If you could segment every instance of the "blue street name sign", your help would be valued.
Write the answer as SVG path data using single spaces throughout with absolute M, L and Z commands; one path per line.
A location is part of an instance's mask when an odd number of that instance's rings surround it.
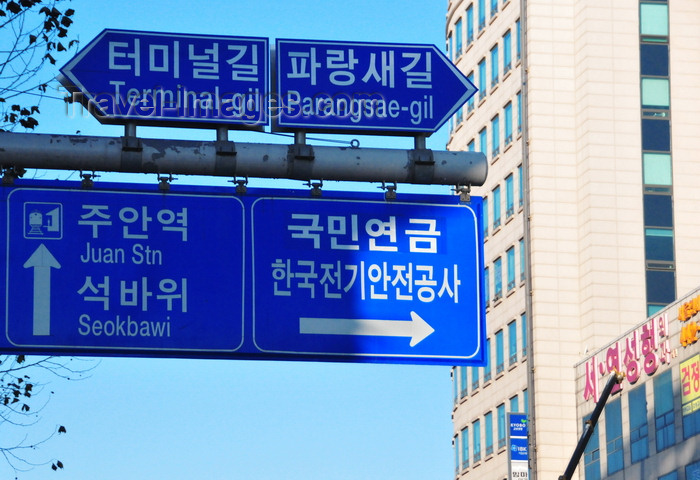
M 297 129 L 341 132 L 348 130 L 363 130 L 367 133 L 380 133 L 413 134 L 434 132 L 478 90 L 438 48 L 432 45 L 422 45 L 277 39 L 276 44 L 277 98 L 279 110 L 274 127 L 282 130 Z
M 46 183 L 16 181 L 22 185 L 1 189 L 0 224 L 7 241 L 0 258 L 5 271 L 0 280 L 0 291 L 4 295 L 5 335 L 0 338 L 0 350 L 30 353 L 167 356 L 478 365 L 484 364 L 484 308 L 482 290 L 483 252 L 479 225 L 481 198 L 461 205 L 455 196 L 406 196 L 399 201 L 387 202 L 378 194 L 329 194 L 317 200 L 305 192 L 250 189 L 245 196 L 236 196 L 227 188 L 174 187 L 165 195 L 144 186 L 108 185 L 81 191 L 74 182 L 49 189 Z
M 508 423 L 509 427 L 508 434 L 509 466 L 509 478 L 512 480 L 526 480 L 529 478 L 528 451 L 528 433 L 527 414 L 517 413 L 508 413 Z
M 79 93 L 91 112 L 103 123 L 132 123 L 150 125 L 204 126 L 214 124 L 225 124 L 233 128 L 259 128 L 268 124 L 267 101 L 269 90 L 269 47 L 267 38 L 177 34 L 113 30 L 107 29 L 102 32 L 61 69 L 61 81 L 70 91 Z

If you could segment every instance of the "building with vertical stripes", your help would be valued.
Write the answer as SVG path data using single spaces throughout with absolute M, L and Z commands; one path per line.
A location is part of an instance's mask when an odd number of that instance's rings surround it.
M 480 90 L 451 120 L 448 149 L 484 151 L 490 164 L 486 185 L 471 190 L 484 198 L 485 267 L 489 364 L 483 368 L 458 367 L 453 370 L 455 479 L 508 479 L 506 419 L 509 412 L 529 413 L 530 451 L 530 478 L 555 479 L 564 472 L 581 432 L 577 410 L 576 365 L 700 285 L 700 161 L 700 95 L 696 86 L 700 71 L 700 4 L 695 0 L 634 0 L 619 2 L 596 0 L 448 0 L 446 20 L 446 44 L 449 57 Z M 589 479 L 579 467 L 574 478 Z M 623 469 L 631 463 L 629 455 L 624 457 Z M 677 479 L 686 478 L 680 468 Z

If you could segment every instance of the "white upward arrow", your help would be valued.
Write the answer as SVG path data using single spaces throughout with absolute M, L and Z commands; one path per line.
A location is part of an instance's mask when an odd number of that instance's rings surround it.
M 24 268 L 34 268 L 33 314 L 33 335 L 38 336 L 43 336 L 50 335 L 50 303 L 51 281 L 51 268 L 61 268 L 60 264 L 44 245 L 45 244 L 41 244 L 24 264 Z
M 354 335 L 370 336 L 411 337 L 410 346 L 413 347 L 434 332 L 433 328 L 415 312 L 410 312 L 411 321 L 397 320 L 353 319 L 300 317 L 300 334 L 306 334 Z

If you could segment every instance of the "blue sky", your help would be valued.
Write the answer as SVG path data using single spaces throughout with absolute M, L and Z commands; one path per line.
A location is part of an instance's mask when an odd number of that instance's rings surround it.
M 61 459 L 66 470 L 54 474 L 47 465 L 19 475 L 22 480 L 61 478 L 73 480 L 209 479 L 302 480 L 388 479 L 417 480 L 453 477 L 451 408 L 452 392 L 449 367 L 254 361 L 137 359 L 102 358 L 93 360 L 94 369 L 85 381 L 53 381 L 49 388 L 55 392 L 32 432 L 51 432 L 57 424 L 65 425 L 68 433 L 54 439 L 34 453 L 33 460 Z M 112 2 L 73 0 L 70 5 L 76 10 L 72 32 L 84 46 L 104 28 L 207 34 L 309 39 L 434 44 L 443 49 L 446 1 L 405 0 L 285 1 L 259 0 L 254 2 L 209 0 L 205 2 L 127 1 Z M 91 117 L 67 116 L 61 99 L 43 101 L 38 132 L 112 136 L 122 136 L 122 127 L 101 125 Z M 181 130 L 142 127 L 138 135 L 163 138 L 214 139 L 213 130 Z M 411 148 L 412 140 L 406 138 L 341 136 L 335 139 L 360 138 L 362 147 Z M 231 132 L 232 141 L 288 144 L 288 139 L 268 134 Z M 98 181 L 157 181 L 146 175 L 103 174 Z M 251 186 L 301 188 L 301 182 L 251 179 Z M 447 135 L 445 127 L 428 139 L 428 148 L 444 150 Z M 76 172 L 31 172 L 27 177 L 77 179 Z M 376 190 L 377 185 L 329 183 L 327 189 Z M 227 179 L 183 177 L 179 182 L 222 185 Z M 448 187 L 399 187 L 399 191 L 449 193 Z M 0 462 L 0 478 L 10 478 L 9 473 Z M 57 67 L 68 61 L 66 56 L 60 58 Z

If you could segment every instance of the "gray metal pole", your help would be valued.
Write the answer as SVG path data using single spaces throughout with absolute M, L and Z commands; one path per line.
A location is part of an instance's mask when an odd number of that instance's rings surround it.
M 134 137 L 101 137 L 0 132 L 0 167 L 5 168 L 24 168 L 192 175 L 330 180 L 450 185 L 483 185 L 487 177 L 488 164 L 484 154 L 476 152 L 434 151 L 432 161 L 426 162 L 412 154 L 413 150 L 314 146 L 312 157 L 300 155 L 289 145 L 150 139 Z

